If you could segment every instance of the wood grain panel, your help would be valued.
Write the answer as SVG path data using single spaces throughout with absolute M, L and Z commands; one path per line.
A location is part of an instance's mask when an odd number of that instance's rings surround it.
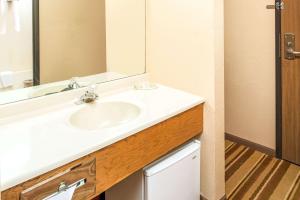
M 2 200 L 19 200 L 21 192 L 37 184 L 50 178 L 71 168 L 71 169 L 89 160 L 96 158 L 96 191 L 95 195 L 86 197 L 85 194 L 75 199 L 92 199 L 106 190 L 147 165 L 183 144 L 189 140 L 201 134 L 203 130 L 203 104 L 202 104 L 156 125 L 127 138 L 89 155 L 76 161 L 40 176 L 7 190 L 2 193 Z
M 58 177 L 53 180 L 45 181 L 43 185 L 34 186 L 31 188 L 27 189 L 27 192 L 23 191 L 21 195 L 21 200 L 38 200 L 43 199 L 57 192 L 59 184 L 63 182 L 68 186 L 82 179 L 86 179 L 86 183 L 82 186 L 76 190 L 73 196 L 73 200 L 77 200 L 84 199 L 95 194 L 96 190 L 96 168 L 95 159 L 90 161 L 82 164 L 68 172 Z
M 1 193 L 2 200 L 34 200 L 41 199 L 53 193 L 57 188 L 60 182 L 64 181 L 68 184 L 71 184 L 83 178 L 87 178 L 87 182 L 85 186 L 83 186 L 77 190 L 74 200 L 82 199 L 82 197 L 93 196 L 95 193 L 95 181 L 96 183 L 95 163 L 96 157 L 89 155 L 85 157 L 66 165 L 59 168 L 37 177 L 16 186 Z M 27 193 L 21 198 L 21 193 L 24 191 L 29 189 L 42 182 L 49 182 L 46 180 L 51 179 L 59 174 L 63 174 L 62 176 L 58 176 L 58 178 L 51 181 L 49 183 L 37 188 L 37 189 Z
M 287 60 L 282 56 L 282 99 L 282 153 L 283 159 L 285 159 L 295 163 L 300 164 L 300 59 L 291 60 Z M 300 51 L 300 0 L 285 0 L 285 7 L 282 11 L 281 31 L 282 35 L 281 42 L 282 40 L 282 55 L 284 55 L 284 33 L 294 33 L 296 36 L 296 49 L 294 50 Z
M 201 133 L 203 126 L 203 104 L 174 117 L 126 139 L 112 145 L 100 151 L 96 154 L 97 160 L 97 193 L 104 192 L 112 186 L 121 181 L 130 175 L 169 152 L 175 148 Z

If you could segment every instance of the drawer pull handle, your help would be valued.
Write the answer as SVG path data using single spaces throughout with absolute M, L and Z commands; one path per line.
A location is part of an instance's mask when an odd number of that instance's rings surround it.
M 61 182 L 58 188 L 58 191 L 43 199 L 44 200 L 50 199 L 51 198 L 61 193 L 66 191 L 71 188 L 75 186 L 75 190 L 76 189 L 84 185 L 85 185 L 85 184 L 87 180 L 85 178 L 83 179 L 82 179 L 68 186 L 65 182 Z

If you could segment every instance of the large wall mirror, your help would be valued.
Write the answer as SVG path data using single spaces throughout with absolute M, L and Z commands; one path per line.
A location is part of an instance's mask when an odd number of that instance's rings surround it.
M 56 93 L 87 86 L 91 84 L 105 82 L 140 74 L 145 73 L 146 48 L 145 27 L 145 0 L 19 0 L 0 0 L 0 104 L 3 104 Z

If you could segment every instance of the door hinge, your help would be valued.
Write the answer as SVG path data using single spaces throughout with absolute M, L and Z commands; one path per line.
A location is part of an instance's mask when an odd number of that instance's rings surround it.
M 278 2 L 276 2 L 275 5 L 267 5 L 266 8 L 269 9 L 283 10 L 284 8 L 284 2 L 282 1 Z

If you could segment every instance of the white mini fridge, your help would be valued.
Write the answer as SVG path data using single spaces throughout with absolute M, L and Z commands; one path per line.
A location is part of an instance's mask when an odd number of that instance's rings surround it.
M 106 200 L 199 200 L 200 198 L 200 141 L 195 140 L 176 151 L 155 162 L 149 166 L 129 177 L 106 192 Z

